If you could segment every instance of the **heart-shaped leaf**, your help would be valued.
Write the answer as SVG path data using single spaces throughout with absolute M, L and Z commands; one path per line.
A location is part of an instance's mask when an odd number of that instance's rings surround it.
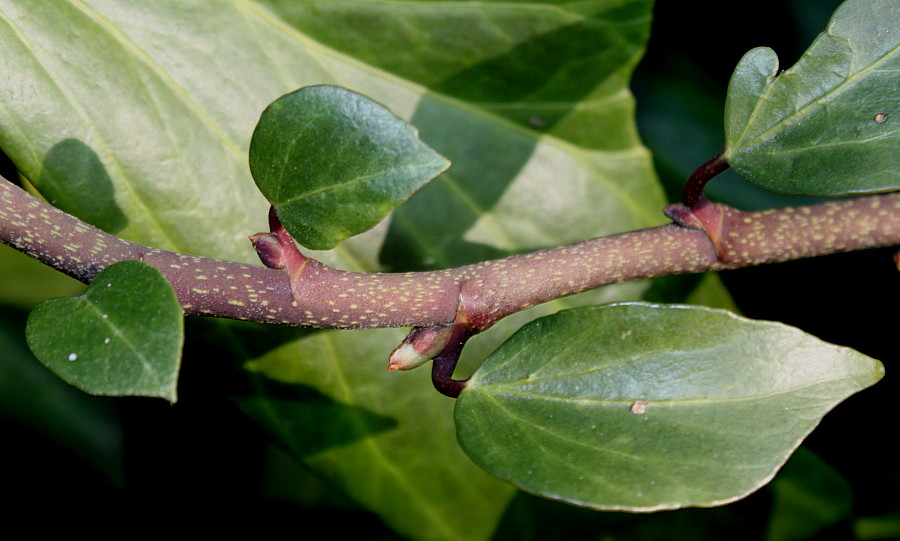
M 831 345 L 786 325 L 743 319 L 725 311 L 696 307 L 636 303 L 573 309 L 537 320 L 524 327 L 494 353 L 474 375 L 455 406 L 459 440 L 469 455 L 485 469 L 527 491 L 597 509 L 642 511 L 722 504 L 743 497 L 767 482 L 827 411 L 848 396 L 876 382 L 884 374 L 882 364 L 851 349 Z
M 328 85 L 304 87 L 278 99 L 263 112 L 252 138 L 250 148 L 250 168 L 259 189 L 278 210 L 281 221 L 298 242 L 311 249 L 330 249 L 349 237 L 370 229 L 420 187 L 449 167 L 449 162 L 422 142 L 415 129 L 374 100 L 344 88 Z
M 28 345 L 39 360 L 65 381 L 91 394 L 122 396 L 127 395 L 161 397 L 174 403 L 183 339 L 183 320 L 182 311 L 172 288 L 159 271 L 139 261 L 126 261 L 112 265 L 98 274 L 82 296 L 49 300 L 38 305 L 29 316 L 26 332 Z
M 738 64 L 729 86 L 725 117 L 726 159 L 737 172 L 753 184 L 779 193 L 829 196 L 886 191 L 900 189 L 900 128 L 900 95 L 897 91 L 897 72 L 900 68 L 900 6 L 896 0 L 849 0 L 838 9 L 824 33 L 819 36 L 795 66 L 779 75 L 777 55 L 769 48 L 756 48 L 747 53 Z

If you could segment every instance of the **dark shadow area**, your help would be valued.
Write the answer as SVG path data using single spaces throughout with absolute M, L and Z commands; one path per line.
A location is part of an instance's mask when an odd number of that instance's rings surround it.
M 540 498 L 520 491 L 511 501 L 491 541 L 564 541 L 590 539 L 601 539 L 613 541 L 654 541 L 665 540 L 718 541 L 723 539 L 734 540 L 755 540 L 762 539 L 772 497 L 766 490 L 753 495 L 742 501 L 725 507 L 709 509 L 690 509 L 642 514 L 618 512 L 600 512 Z
M 239 408 L 258 422 L 291 454 L 298 458 L 316 454 L 329 449 L 349 444 L 394 428 L 398 425 L 394 419 L 370 411 L 364 408 L 341 403 L 308 386 L 278 382 L 256 374 L 250 376 L 254 383 L 254 392 L 250 394 L 238 394 L 233 397 Z
M 65 139 L 54 145 L 44 158 L 43 167 L 37 178 L 32 179 L 44 198 L 58 208 L 81 219 L 86 222 L 115 235 L 127 225 L 128 220 L 115 201 L 114 186 L 103 164 L 95 152 L 80 140 L 70 138 Z
M 12 160 L 4 153 L 0 150 L 0 176 L 13 183 L 19 186 L 19 181 L 18 172 Z
M 234 371 L 241 371 L 243 362 L 257 358 L 282 345 L 317 332 L 317 329 L 262 324 L 244 321 L 215 318 L 192 317 L 185 320 L 186 336 L 199 337 L 199 344 L 195 346 L 188 344 L 193 349 L 197 349 L 199 354 L 211 357 L 218 357 Z
M 183 385 L 191 385 L 191 370 L 203 370 L 196 365 L 206 365 L 204 378 L 216 377 L 220 389 L 227 391 L 233 410 L 235 404 L 242 413 L 263 427 L 263 431 L 297 458 L 317 453 L 335 447 L 344 445 L 396 427 L 395 420 L 360 407 L 341 403 L 309 386 L 272 380 L 263 374 L 246 370 L 245 364 L 284 344 L 315 333 L 316 329 L 308 329 L 257 324 L 239 321 L 191 319 L 189 323 L 192 337 L 203 337 L 187 342 L 178 394 Z M 208 366 L 213 359 L 217 366 Z M 194 358 L 199 361 L 189 365 Z
M 4 491 L 7 496 L 3 509 L 9 525 L 36 525 L 37 532 L 96 533 L 99 523 L 104 531 L 130 531 L 150 520 L 153 532 L 177 532 L 202 527 L 206 532 L 249 533 L 256 535 L 283 535 L 285 531 L 311 532 L 324 529 L 340 538 L 400 540 L 376 515 L 361 509 L 331 486 L 306 475 L 298 479 L 316 487 L 290 486 L 282 488 L 278 497 L 266 485 L 271 452 L 265 431 L 236 406 L 230 394 L 240 382 L 239 364 L 202 340 L 188 341 L 179 381 L 179 401 L 173 405 L 159 399 L 90 397 L 63 383 L 28 354 L 24 332 L 25 312 L 0 307 L 0 465 Z M 310 423 L 327 426 L 334 419 L 347 418 L 347 409 L 312 390 L 268 388 L 270 395 L 281 393 L 277 400 L 294 400 L 301 396 L 310 410 L 321 413 L 321 418 L 307 417 Z M 77 436 L 93 424 L 98 432 L 92 441 L 108 436 L 122 439 L 114 452 L 101 453 Z M 110 408 L 117 425 L 111 428 L 88 418 L 84 402 Z M 389 419 L 355 411 L 365 427 L 390 427 L 395 424 Z M 242 332 L 239 338 L 248 340 L 248 351 L 265 351 L 273 343 L 257 342 L 263 333 Z M 307 508 L 290 499 L 291 493 L 313 490 L 315 495 Z M 265 327 L 275 332 L 269 337 L 296 335 L 296 328 Z M 221 334 L 210 333 L 207 338 L 218 341 L 225 351 L 230 347 Z M 307 450 L 321 444 L 322 439 L 310 433 Z M 191 320 L 193 326 L 199 323 L 210 329 L 220 322 Z M 44 405 L 56 402 L 64 411 L 50 411 Z M 54 380 L 47 385 L 36 385 L 37 378 Z M 235 321 L 235 327 L 264 327 Z M 329 443 L 339 444 L 340 439 L 331 435 Z M 40 523 L 33 522 L 40 517 L 53 517 Z M 318 496 L 320 490 L 334 491 Z M 296 438 L 307 437 L 301 430 Z

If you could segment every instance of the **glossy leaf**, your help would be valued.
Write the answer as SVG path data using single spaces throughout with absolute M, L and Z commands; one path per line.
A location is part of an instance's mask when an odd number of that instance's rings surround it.
M 343 3 L 288 3 L 223 0 L 189 3 L 173 0 L 92 0 L 34 3 L 0 0 L 0 146 L 47 199 L 128 239 L 163 248 L 239 261 L 259 262 L 246 237 L 265 228 L 268 203 L 255 187 L 246 163 L 251 134 L 261 112 L 276 98 L 306 85 L 337 84 L 371 97 L 420 129 L 421 139 L 454 162 L 453 169 L 422 188 L 378 227 L 314 256 L 337 267 L 368 271 L 446 266 L 663 223 L 664 198 L 632 120 L 634 104 L 626 84 L 649 36 L 651 0 L 534 1 L 517 3 L 469 2 Z M 252 343 L 253 372 L 300 389 L 295 402 L 300 407 L 313 391 L 350 411 L 365 412 L 362 427 L 340 440 L 354 443 L 299 458 L 407 538 L 482 540 L 490 537 L 514 490 L 472 465 L 452 436 L 451 401 L 431 390 L 426 373 L 388 373 L 387 356 L 403 337 L 396 331 L 325 333 L 327 339 L 283 331 L 274 342 L 267 330 L 264 340 L 237 342 L 231 352 L 238 360 Z M 473 366 L 522 323 L 562 307 L 639 298 L 649 285 L 640 281 L 609 287 L 529 310 L 479 336 L 466 349 L 466 366 Z M 428 41 L 415 32 L 391 45 L 368 33 L 406 25 L 410 15 L 428 20 Z M 272 428 L 292 424 L 283 388 L 277 410 L 256 409 L 261 424 L 283 439 L 298 433 Z M 379 45 L 377 59 L 366 58 L 339 43 L 339 29 L 355 28 L 366 42 Z M 491 74 L 516 67 L 519 77 L 511 87 L 497 85 Z M 364 25 L 343 16 L 367 8 Z M 446 53 L 452 49 L 474 51 L 459 62 Z M 287 11 L 307 7 L 320 8 L 295 19 Z M 324 442 L 301 442 L 295 449 L 324 448 Z M 411 453 L 414 442 L 427 441 L 427 452 Z M 265 386 L 256 397 L 263 402 L 269 395 Z M 399 423 L 370 422 L 371 415 Z
M 780 74 L 776 53 L 768 48 L 753 49 L 740 60 L 729 85 L 725 117 L 726 159 L 739 174 L 758 186 L 780 193 L 830 196 L 900 190 L 900 123 L 900 96 L 897 91 L 896 74 L 900 66 L 900 5 L 894 0 L 848 0 L 838 9 L 825 32 L 818 37 L 796 65 Z
M 314 249 L 330 249 L 349 237 L 369 230 L 420 187 L 449 167 L 449 162 L 419 140 L 416 130 L 380 104 L 355 92 L 337 86 L 320 85 L 303 88 L 280 98 L 266 108 L 254 132 L 250 147 L 250 168 L 258 188 L 277 209 L 282 223 L 301 245 Z
M 83 296 L 48 300 L 38 305 L 29 316 L 26 334 L 29 347 L 38 359 L 63 380 L 91 394 L 121 396 L 148 396 L 165 398 L 174 403 L 184 334 L 182 310 L 170 285 L 158 270 L 139 261 L 125 261 L 109 267 L 95 277 Z
M 748 320 L 720 310 L 675 305 L 621 304 L 564 311 L 528 324 L 500 348 L 476 371 L 455 407 L 459 439 L 467 454 L 489 471 L 527 491 L 597 509 L 639 511 L 718 505 L 743 497 L 768 482 L 821 417 L 844 398 L 878 381 L 884 373 L 880 363 L 855 351 L 825 343 L 786 325 Z

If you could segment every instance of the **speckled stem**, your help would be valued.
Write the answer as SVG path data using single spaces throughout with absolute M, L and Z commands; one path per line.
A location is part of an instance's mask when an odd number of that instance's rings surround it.
M 88 284 L 104 267 L 123 260 L 142 260 L 160 270 L 172 284 L 186 315 L 204 315 L 269 323 L 326 328 L 426 327 L 452 323 L 462 314 L 475 332 L 480 332 L 507 315 L 542 302 L 608 284 L 640 278 L 734 268 L 877 246 L 900 245 L 900 193 L 837 201 L 816 206 L 752 213 L 719 206 L 716 211 L 722 218 L 714 244 L 705 227 L 672 224 L 442 271 L 389 274 L 344 272 L 310 259 L 303 269 L 296 299 L 284 270 L 204 258 L 144 247 L 118 238 L 85 224 L 0 178 L 0 241 Z

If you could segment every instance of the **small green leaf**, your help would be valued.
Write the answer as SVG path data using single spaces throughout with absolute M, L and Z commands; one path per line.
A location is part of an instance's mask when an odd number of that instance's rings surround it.
M 828 410 L 846 397 L 876 382 L 884 372 L 880 363 L 853 350 L 828 344 L 783 324 L 747 320 L 725 311 L 696 307 L 636 303 L 572 309 L 534 321 L 515 334 L 477 370 L 457 402 L 456 415 L 459 441 L 470 456 L 485 469 L 529 492 L 597 509 L 643 511 L 723 504 L 745 496 L 766 483 Z
M 729 86 L 725 117 L 726 159 L 738 173 L 752 183 L 768 190 L 786 194 L 828 196 L 880 192 L 900 189 L 900 128 L 900 95 L 897 91 L 896 73 L 900 68 L 900 5 L 894 0 L 848 0 L 836 12 L 825 32 L 820 35 L 794 67 L 778 75 L 778 58 L 770 48 L 756 48 L 747 53 L 738 64 Z
M 26 332 L 28 345 L 37 358 L 63 380 L 91 394 L 121 396 L 129 395 L 159 397 L 174 402 L 183 340 L 183 315 L 174 291 L 159 271 L 139 261 L 126 261 L 112 265 L 98 274 L 83 296 L 48 300 L 38 305 L 29 316 Z
M 275 101 L 263 112 L 252 138 L 250 148 L 250 167 L 258 188 L 278 211 L 283 224 L 300 244 L 313 249 L 330 249 L 349 237 L 370 229 L 424 184 L 448 168 L 449 162 L 419 140 L 416 130 L 375 101 L 344 88 L 327 85 L 304 87 Z

